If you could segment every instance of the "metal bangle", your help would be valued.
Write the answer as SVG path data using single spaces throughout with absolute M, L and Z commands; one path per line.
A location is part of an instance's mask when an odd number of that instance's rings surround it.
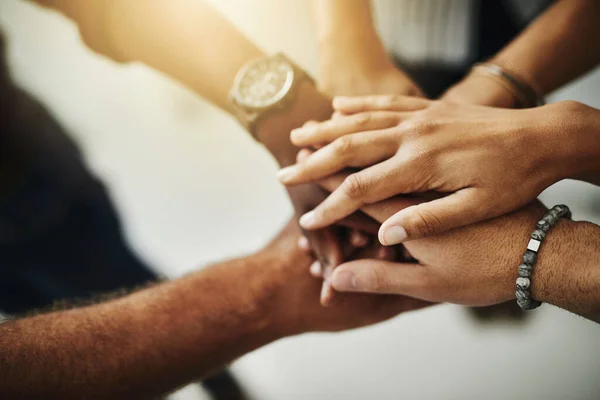
M 540 306 L 542 303 L 532 298 L 529 289 L 531 285 L 532 274 L 537 258 L 537 254 L 548 232 L 560 218 L 571 219 L 571 213 L 569 209 L 566 205 L 555 205 L 537 222 L 535 230 L 531 233 L 529 242 L 526 250 L 523 256 L 522 261 L 518 268 L 518 277 L 516 280 L 516 296 L 517 304 L 524 310 L 532 310 Z
M 529 108 L 544 105 L 545 101 L 544 100 L 533 87 L 498 65 L 491 63 L 478 63 L 473 66 L 472 71 L 475 72 L 481 72 L 484 74 L 502 79 L 505 82 L 514 90 L 513 94 L 515 94 L 521 104 L 520 103 L 521 108 Z

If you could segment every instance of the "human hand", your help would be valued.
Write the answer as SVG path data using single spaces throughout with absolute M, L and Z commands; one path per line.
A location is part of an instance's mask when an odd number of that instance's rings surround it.
M 344 292 L 395 293 L 435 302 L 446 302 L 474 306 L 486 306 L 513 299 L 518 265 L 531 231 L 546 209 L 537 201 L 517 212 L 429 237 L 404 243 L 407 250 L 418 263 L 398 263 L 382 260 L 358 260 L 347 262 L 337 267 L 330 279 L 334 290 Z M 556 225 L 544 251 L 540 255 L 536 267 L 536 277 L 531 289 L 533 297 L 543 299 L 548 290 L 548 281 L 557 280 L 554 254 L 563 251 L 555 238 L 570 227 L 571 221 L 562 221 Z M 378 221 L 384 221 L 397 210 L 406 208 L 430 199 L 434 194 L 429 193 L 418 197 L 397 196 L 380 202 L 364 206 L 363 211 Z M 346 179 L 343 173 L 320 180 L 320 185 L 329 191 L 334 191 Z
M 261 263 L 267 267 L 258 273 L 264 274 L 269 281 L 270 293 L 264 300 L 270 323 L 278 334 L 285 336 L 311 331 L 336 331 L 354 328 L 379 322 L 392 317 L 402 312 L 414 310 L 430 305 L 429 302 L 401 296 L 375 296 L 366 294 L 338 293 L 329 307 L 323 307 L 319 302 L 319 294 L 321 286 L 321 279 L 317 279 L 308 274 L 309 266 L 315 261 L 311 254 L 299 248 L 297 244 L 301 236 L 300 231 L 295 222 L 290 222 L 274 240 L 258 255 L 264 259 Z M 365 250 L 363 256 L 374 257 L 372 250 Z
M 574 153 L 572 146 L 565 146 L 569 139 L 570 121 L 582 111 L 568 101 L 527 110 L 509 110 L 398 96 L 375 96 L 360 98 L 337 98 L 333 108 L 348 115 L 292 132 L 291 141 L 299 146 L 326 145 L 302 162 L 280 171 L 280 180 L 288 185 L 317 180 L 348 167 L 369 167 L 351 175 L 316 209 L 301 218 L 301 224 L 306 230 L 326 226 L 364 206 L 400 194 L 434 191 L 450 195 L 400 210 L 384 222 L 379 231 L 380 242 L 387 245 L 427 236 L 504 214 L 531 202 L 545 187 L 590 166 L 573 154 L 589 154 L 589 150 L 583 147 Z M 519 182 L 519 190 L 514 190 L 515 182 Z

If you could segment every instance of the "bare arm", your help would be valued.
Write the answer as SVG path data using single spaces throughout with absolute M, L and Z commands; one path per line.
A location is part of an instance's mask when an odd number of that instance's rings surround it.
M 424 306 L 420 300 L 374 296 L 340 296 L 334 306 L 324 308 L 319 303 L 320 281 L 310 277 L 308 271 L 312 257 L 297 247 L 299 229 L 291 224 L 266 249 L 256 255 L 219 264 L 174 281 L 157 285 L 116 300 L 88 307 L 40 315 L 0 324 L 0 398 L 56 399 L 113 399 L 154 398 L 201 377 L 251 350 L 282 337 L 314 330 L 332 331 L 365 325 L 391 317 L 399 312 Z
M 256 257 L 228 262 L 182 279 L 152 287 L 111 302 L 8 322 L 0 325 L 0 398 L 153 398 L 199 378 L 239 356 L 275 338 L 268 321 L 268 312 L 260 308 L 266 306 L 269 292 L 265 278 L 260 272 L 267 259 Z M 241 279 L 247 283 L 243 286 L 234 283 Z M 251 268 L 255 273 L 249 274 Z
M 355 95 L 388 94 L 422 95 L 421 91 L 411 79 L 394 65 L 376 31 L 373 19 L 370 0 L 313 0 L 312 5 L 317 34 L 319 54 L 319 75 L 321 88 L 330 95 Z
M 600 62 L 600 47 L 597 42 L 600 35 L 600 0 L 560 0 L 539 17 L 520 35 L 490 60 L 528 83 L 543 96 L 582 75 Z M 501 87 L 490 83 L 490 79 L 472 73 L 444 96 L 453 100 L 486 105 L 510 107 L 516 100 Z

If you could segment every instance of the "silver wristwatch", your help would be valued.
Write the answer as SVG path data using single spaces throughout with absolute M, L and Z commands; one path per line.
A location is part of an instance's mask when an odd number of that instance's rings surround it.
M 236 76 L 229 95 L 233 110 L 240 123 L 254 136 L 257 123 L 263 118 L 271 113 L 288 109 L 294 101 L 296 91 L 299 83 L 306 80 L 313 81 L 310 76 L 282 53 L 278 53 L 270 56 L 266 56 L 248 63 L 240 69 Z

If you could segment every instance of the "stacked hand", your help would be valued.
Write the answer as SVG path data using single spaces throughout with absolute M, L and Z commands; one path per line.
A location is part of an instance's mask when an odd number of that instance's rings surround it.
M 546 209 L 538 202 L 532 202 L 541 191 L 551 184 L 566 177 L 599 176 L 597 163 L 600 147 L 594 134 L 582 134 L 578 127 L 592 109 L 570 102 L 518 111 L 401 96 L 373 96 L 360 98 L 338 98 L 333 102 L 337 113 L 331 120 L 294 130 L 291 135 L 292 143 L 307 148 L 299 154 L 298 163 L 279 172 L 281 181 L 289 185 L 315 181 L 332 194 L 315 209 L 301 217 L 300 224 L 309 230 L 328 226 L 359 209 L 383 224 L 379 232 L 380 241 L 386 245 L 403 242 L 408 252 L 418 262 L 411 264 L 379 260 L 357 259 L 341 265 L 330 274 L 329 281 L 337 291 L 345 291 L 401 294 L 436 302 L 450 302 L 469 305 L 491 305 L 514 298 L 514 283 L 518 264 L 529 234 Z M 566 245 L 553 240 L 538 263 L 532 294 L 543 301 L 549 277 L 556 280 L 556 252 Z M 569 236 L 574 226 L 571 221 L 561 221 L 552 237 Z M 354 173 L 348 172 L 349 168 L 364 168 Z
M 288 185 L 318 180 L 347 168 L 365 168 L 348 177 L 321 205 L 301 218 L 300 223 L 306 230 L 324 227 L 363 207 L 396 195 L 434 191 L 445 196 L 400 210 L 384 222 L 379 232 L 381 244 L 389 245 L 427 236 L 508 213 L 532 201 L 549 185 L 566 177 L 584 173 L 588 166 L 580 157 L 575 163 L 570 154 L 577 141 L 567 136 L 568 128 L 565 124 L 583 111 L 583 107 L 568 102 L 519 111 L 400 96 L 374 96 L 358 98 L 336 98 L 334 108 L 343 116 L 292 131 L 291 140 L 299 147 L 322 147 L 301 162 L 280 171 L 280 180 Z M 520 186 L 515 190 L 516 181 Z

